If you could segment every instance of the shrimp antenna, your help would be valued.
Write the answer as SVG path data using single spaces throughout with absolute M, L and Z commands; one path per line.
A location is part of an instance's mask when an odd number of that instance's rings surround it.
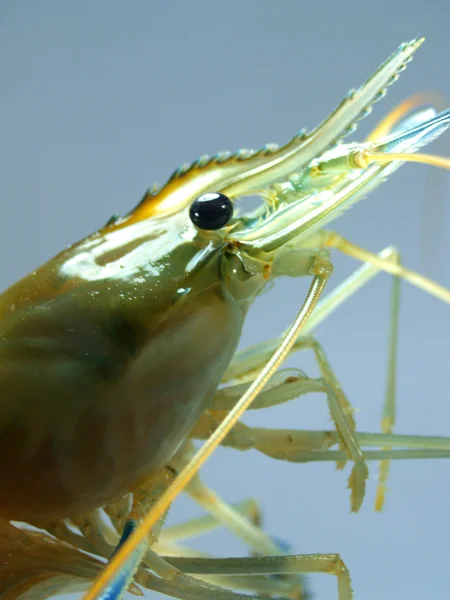
M 375 143 L 379 140 L 391 134 L 396 126 L 407 117 L 413 111 L 421 107 L 429 106 L 438 107 L 439 110 L 444 110 L 446 106 L 442 95 L 436 92 L 428 91 L 430 92 L 422 92 L 412 95 L 404 100 L 390 111 L 377 125 L 366 138 L 365 142 L 371 142 Z
M 359 154 L 357 161 L 364 169 L 371 163 L 376 162 L 374 163 L 384 164 L 389 163 L 395 160 L 407 162 L 412 162 L 434 166 L 445 169 L 450 170 L 450 158 L 435 155 L 419 153 L 414 154 L 408 153 L 381 153 L 368 151 L 366 150 Z

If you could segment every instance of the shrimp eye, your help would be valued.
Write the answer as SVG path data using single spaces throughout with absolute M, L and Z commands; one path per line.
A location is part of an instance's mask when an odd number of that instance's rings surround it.
M 233 205 L 230 199 L 222 193 L 207 193 L 197 198 L 192 204 L 190 208 L 190 218 L 193 224 L 200 229 L 207 230 L 217 230 L 223 227 L 229 223 L 233 215 Z

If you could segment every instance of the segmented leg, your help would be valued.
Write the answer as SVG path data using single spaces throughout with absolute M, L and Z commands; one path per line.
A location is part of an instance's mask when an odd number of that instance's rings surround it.
M 272 580 L 266 576 L 246 577 L 241 576 L 237 578 L 226 574 L 209 574 L 203 575 L 199 573 L 200 578 L 206 583 L 227 588 L 246 590 L 262 594 L 261 599 L 274 596 L 299 600 L 305 597 L 304 582 L 298 574 L 288 574 L 283 577 Z M 177 539 L 186 532 L 190 535 L 196 535 L 205 531 L 205 525 L 209 529 L 223 525 L 234 531 L 241 537 L 249 537 L 242 535 L 242 528 L 244 533 L 248 533 L 244 516 L 244 528 L 240 522 L 236 523 L 235 514 L 228 515 L 229 507 L 219 498 L 220 505 L 219 510 L 212 510 L 207 498 L 205 508 L 217 514 L 220 522 L 213 517 L 205 517 L 196 520 L 199 526 L 199 530 L 194 528 L 195 522 L 189 522 L 180 526 L 173 526 L 173 532 Z M 158 561 L 164 560 L 167 566 L 179 568 L 174 564 L 178 557 L 191 557 L 194 561 L 201 557 L 208 559 L 212 558 L 191 548 L 174 544 L 167 544 L 163 533 L 155 548 L 159 554 L 168 549 L 170 555 L 162 558 L 158 555 Z M 136 575 L 136 581 L 154 590 L 152 576 L 142 570 Z M 259 509 L 255 514 L 255 501 L 246 502 L 246 510 L 251 509 L 250 516 L 259 518 Z M 272 542 L 276 554 L 280 554 L 278 547 Z M 170 581 L 169 572 L 164 577 L 164 581 Z M 212 492 L 203 486 L 201 497 L 204 491 Z M 173 538 L 169 531 L 169 540 Z M 210 597 L 220 597 L 214 594 Z M 198 492 L 197 485 L 194 492 Z M 151 567 L 147 561 L 146 566 Z M 255 522 L 252 526 L 258 526 Z M 258 530 L 260 534 L 265 532 Z M 221 559 L 214 559 L 220 562 Z
M 207 600 L 212 597 L 224 600 L 245 600 L 251 597 L 233 592 L 220 586 L 251 590 L 253 592 L 264 591 L 262 598 L 269 592 L 275 594 L 286 593 L 286 597 L 300 599 L 304 597 L 302 581 L 291 575 L 280 581 L 272 581 L 265 576 L 253 578 L 245 577 L 237 581 L 225 574 L 221 576 L 192 577 L 177 568 L 175 564 L 148 548 L 143 556 L 137 555 L 134 561 L 130 560 L 122 571 L 116 575 L 116 580 L 110 587 L 113 598 L 119 598 L 130 582 L 139 561 L 143 558 L 143 566 L 136 573 L 134 578 L 136 582 L 149 589 L 169 593 L 175 597 L 182 599 L 188 599 L 195 598 Z M 117 549 L 124 543 L 136 526 L 135 521 L 122 538 Z M 157 579 L 153 573 L 158 574 Z M 194 559 L 198 559 L 198 554 Z
M 208 556 L 190 547 L 174 543 L 180 540 L 185 540 L 223 526 L 232 531 L 256 551 L 256 556 L 268 551 L 272 554 L 281 554 L 283 550 L 261 528 L 261 510 L 256 500 L 250 499 L 235 505 L 229 505 L 213 491 L 205 486 L 197 476 L 193 486 L 188 486 L 185 491 L 205 509 L 209 514 L 187 522 L 164 528 L 154 548 L 159 554 L 169 554 L 169 556 L 185 556 L 195 558 Z M 288 576 L 275 581 L 265 578 L 259 581 L 257 577 L 246 578 L 216 577 L 202 577 L 205 581 L 215 584 L 243 590 L 247 589 L 256 592 L 264 592 L 268 594 L 283 594 L 290 598 L 304 598 L 304 582 L 296 576 Z
M 216 526 L 221 525 L 232 531 L 248 545 L 259 553 L 283 554 L 277 545 L 257 524 L 253 523 L 219 497 L 216 493 L 205 486 L 197 475 L 185 490 L 189 495 L 214 517 Z M 169 467 L 138 488 L 133 494 L 132 508 L 127 518 L 130 519 L 134 512 L 134 518 L 141 518 L 156 499 L 174 478 L 177 471 L 187 464 L 194 453 L 194 449 L 191 442 L 185 442 L 171 460 Z M 190 578 L 186 578 L 180 573 L 175 573 L 172 567 L 163 561 L 157 553 L 158 544 L 154 550 L 148 549 L 144 558 L 144 565 L 166 580 L 178 580 L 187 590 L 193 583 Z M 289 581 L 284 581 L 282 589 L 272 582 L 271 587 L 279 593 L 285 590 L 296 590 L 296 597 L 300 597 L 297 591 L 303 589 L 302 582 L 291 577 Z M 248 581 L 244 587 L 236 586 L 240 589 L 250 589 L 258 592 L 257 582 Z M 214 585 L 227 585 L 227 578 L 218 579 L 214 578 L 206 581 Z M 160 542 L 161 535 L 153 530 L 152 545 L 157 537 Z M 145 582 L 145 574 L 137 577 L 136 581 Z M 255 502 L 253 503 L 252 516 L 255 520 Z M 256 514 L 258 521 L 260 517 L 259 510 Z
M 373 265 L 381 271 L 388 272 L 394 276 L 391 304 L 390 331 L 390 336 L 388 356 L 388 378 L 381 426 L 384 433 L 392 433 L 396 414 L 395 399 L 397 339 L 398 324 L 400 279 L 403 279 L 445 302 L 450 304 L 450 290 L 403 266 L 398 253 L 393 254 L 394 260 L 386 260 L 385 256 L 368 251 L 352 243 L 334 232 L 327 232 L 326 246 L 335 248 L 352 257 Z M 375 506 L 376 510 L 382 510 L 385 500 L 386 486 L 389 469 L 389 461 L 383 461 L 380 465 L 380 473 Z
M 278 598 L 283 597 L 299 600 L 310 596 L 305 590 L 305 581 L 301 575 L 293 574 L 285 574 L 274 578 L 270 576 L 259 576 L 237 577 L 230 575 L 200 575 L 203 581 L 229 588 L 263 593 L 264 598 L 271 598 L 273 594 Z M 163 531 L 159 541 L 154 548 L 160 555 L 165 555 L 166 560 L 170 562 L 178 557 L 185 557 L 194 559 L 203 558 L 216 558 L 201 552 L 191 547 L 173 543 L 172 532 L 176 539 L 183 539 L 185 532 L 189 538 L 222 525 L 211 514 L 188 522 L 170 527 Z M 231 506 L 251 521 L 255 526 L 260 527 L 260 512 L 259 505 L 251 498 L 250 500 Z M 285 543 L 279 546 L 287 554 L 289 549 Z M 168 540 L 163 534 L 168 531 Z M 259 556 L 259 553 L 252 553 L 253 556 Z
M 105 522 L 103 510 L 96 510 L 84 516 L 72 519 L 71 523 L 80 529 L 80 534 L 75 533 L 65 521 L 61 521 L 47 528 L 49 532 L 85 551 L 107 558 L 111 557 L 123 541 L 123 531 L 128 531 L 127 537 L 134 528 L 135 519 L 139 519 L 174 478 L 176 471 L 188 462 L 193 452 L 192 444 L 186 443 L 177 453 L 171 462 L 172 466 L 163 470 L 141 486 L 132 495 L 128 495 L 104 509 L 115 527 L 115 531 Z M 255 502 L 245 504 L 248 512 L 250 508 L 251 520 L 229 505 L 208 488 L 197 477 L 185 491 L 214 517 L 209 519 L 209 527 L 226 526 L 258 553 L 282 554 L 281 548 L 254 522 L 260 520 L 260 514 Z M 147 548 L 143 557 L 144 565 L 164 579 L 175 581 L 185 592 L 189 592 L 195 582 L 174 571 L 173 567 L 161 559 L 158 553 L 164 549 L 164 534 L 158 538 L 158 533 L 154 529 L 149 540 L 151 546 L 155 543 L 155 551 Z M 272 589 L 279 593 L 290 590 L 295 598 L 299 597 L 299 590 L 303 589 L 302 582 L 291 577 L 278 584 L 269 580 L 260 582 L 260 589 Z M 128 586 L 133 567 L 132 561 L 114 583 L 111 593 L 117 595 Z M 175 530 L 181 538 L 187 533 L 202 533 L 194 528 L 191 522 Z M 242 589 L 259 590 L 257 580 L 242 581 L 243 586 L 234 586 Z M 155 582 L 144 573 L 138 576 L 136 580 L 151 587 Z M 217 585 L 227 585 L 227 578 L 209 578 L 207 582 Z M 183 555 L 186 549 L 180 546 L 168 545 L 172 552 Z M 193 556 L 199 556 L 198 552 L 192 551 Z
M 236 578 L 233 579 L 225 574 L 221 578 L 221 582 L 239 587 L 254 589 L 262 588 L 264 591 L 260 594 L 250 594 L 240 593 L 225 589 L 214 584 L 205 582 L 207 578 L 217 581 L 219 577 L 202 577 L 198 576 L 189 578 L 196 583 L 189 586 L 167 579 L 156 577 L 151 573 L 141 569 L 136 575 L 136 580 L 145 588 L 165 594 L 170 597 L 184 600 L 268 600 L 267 593 L 276 594 L 277 600 L 288 600 L 288 598 L 295 598 L 295 600 L 301 600 L 304 596 L 284 594 L 280 586 L 269 580 L 263 580 L 257 578 L 254 586 L 249 578 L 244 577 L 240 586 Z M 280 590 L 283 595 L 284 596 L 280 596 Z
M 337 579 L 339 600 L 351 600 L 353 596 L 349 572 L 339 554 L 311 554 L 302 555 L 275 557 L 212 559 L 167 558 L 167 560 L 184 571 L 190 573 L 240 575 L 282 574 L 293 573 L 311 574 L 316 573 L 323 573 L 334 575 Z
M 236 582 L 226 576 L 205 578 L 205 582 L 184 574 L 147 546 L 141 556 L 137 556 L 118 572 L 108 589 L 110 599 L 119 598 L 130 583 L 137 563 L 142 557 L 143 565 L 134 576 L 134 581 L 151 590 L 169 593 L 177 598 L 207 600 L 213 597 L 224 600 L 250 599 L 250 596 L 235 593 L 218 586 L 225 585 L 232 587 Z M 106 525 L 99 510 L 72 521 L 80 530 L 80 534 L 76 534 L 72 531 L 71 541 L 78 544 L 81 549 L 108 559 L 131 533 L 137 523 L 130 519 L 131 509 L 125 527 L 126 534 L 119 540 L 119 534 Z M 291 579 L 279 582 L 262 579 L 253 581 L 244 578 L 241 586 L 234 586 L 241 589 L 248 589 L 252 591 L 271 590 L 275 594 L 289 592 L 286 597 L 298 598 L 303 597 L 298 593 L 302 588 L 301 582 Z M 55 590 L 56 582 L 69 586 L 67 591 L 79 583 L 73 576 L 64 575 L 65 579 L 58 578 L 54 580 L 53 574 L 45 584 L 40 585 L 39 590 Z M 149 501 L 148 486 L 143 485 L 137 493 L 133 505 L 141 504 L 148 507 Z M 53 526 L 53 532 L 63 535 L 67 534 L 63 527 Z M 102 562 L 94 572 L 91 565 L 92 578 L 101 570 Z M 38 585 L 34 577 L 30 581 L 30 586 Z M 87 585 L 82 578 L 78 580 L 86 590 Z M 61 573 L 72 573 L 73 569 L 63 569 Z M 113 512 L 107 508 L 108 514 Z M 136 592 L 136 585 L 132 584 Z M 89 567 L 89 561 L 85 561 Z M 198 552 L 194 554 L 198 557 Z
M 324 380 L 332 388 L 346 421 L 347 427 L 350 431 L 355 431 L 355 423 L 353 417 L 354 412 L 337 379 L 325 355 L 322 345 L 313 336 L 306 336 L 298 339 L 291 353 L 295 351 L 312 349 L 323 380 L 309 378 L 301 371 L 297 369 L 282 370 L 273 377 L 252 405 L 252 409 L 267 406 L 274 406 L 311 392 L 327 392 L 323 384 Z M 239 359 L 234 361 L 233 366 L 235 376 L 233 381 L 251 381 L 254 376 L 265 363 L 266 347 L 265 343 L 241 352 L 243 364 L 239 364 Z M 214 396 L 210 405 L 210 410 L 230 410 L 230 406 L 239 399 L 240 395 L 246 388 L 241 384 L 235 384 L 218 390 Z M 330 404 L 331 417 L 335 421 L 335 415 Z M 266 395 L 270 398 L 267 404 L 265 400 Z M 266 345 L 271 345 L 274 341 L 269 341 Z M 344 448 L 348 447 L 344 443 Z
M 347 278 L 319 303 L 303 330 L 304 334 L 309 334 L 344 302 L 382 270 L 394 275 L 391 296 L 388 355 L 387 378 L 381 428 L 384 433 L 391 433 L 395 420 L 396 366 L 400 281 L 406 275 L 413 284 L 420 283 L 420 286 L 428 291 L 438 288 L 438 297 L 442 298 L 442 294 L 450 299 L 450 292 L 424 277 L 407 269 L 401 265 L 399 252 L 394 248 L 389 246 L 377 254 L 365 252 L 364 256 L 360 255 L 355 257 L 366 262 Z M 265 363 L 278 342 L 277 338 L 238 352 L 225 373 L 223 382 L 246 380 L 255 376 Z M 380 466 L 380 477 L 375 506 L 377 510 L 381 510 L 384 500 L 389 466 L 386 460 Z M 283 273 L 295 276 L 297 267 L 296 260 L 296 251 L 294 246 L 284 258 Z M 326 245 L 343 249 L 338 245 L 331 243 L 333 239 L 345 240 L 336 234 L 327 233 Z M 302 349 L 304 345 L 303 338 L 299 338 L 293 347 L 292 352 Z
M 258 428 L 250 427 L 239 422 L 236 426 L 238 436 L 231 432 L 223 441 L 221 445 L 243 451 L 255 449 L 270 457 L 281 460 L 298 463 L 324 461 L 334 461 L 345 460 L 346 454 L 341 450 L 331 450 L 338 442 L 338 433 L 334 431 Z M 356 432 L 355 436 L 361 447 L 380 448 L 376 450 L 364 450 L 365 460 L 389 460 L 450 458 L 450 437 L 444 437 L 375 433 L 364 433 Z M 192 433 L 193 437 L 197 439 L 207 439 L 218 426 L 223 418 L 223 414 L 210 413 L 202 416 Z
M 391 294 L 389 325 L 388 352 L 386 388 L 381 423 L 381 429 L 384 434 L 392 434 L 396 418 L 396 378 L 397 374 L 399 310 L 400 308 L 400 278 L 397 276 L 393 276 Z M 389 473 L 389 461 L 385 460 L 380 462 L 379 473 L 379 480 L 377 488 L 375 503 L 375 510 L 381 511 L 384 505 L 387 488 L 387 481 Z M 400 254 L 394 250 L 392 256 L 393 260 L 397 265 L 401 265 Z
M 449 289 L 402 265 L 382 257 L 378 254 L 367 250 L 351 242 L 338 234 L 334 232 L 326 232 L 325 243 L 326 247 L 334 248 L 345 254 L 363 262 L 367 262 L 378 268 L 379 271 L 383 271 L 399 277 L 437 298 L 450 305 L 450 291 Z
M 144 566 L 139 568 L 134 574 L 139 558 L 127 561 L 122 570 L 117 571 L 107 590 L 107 597 L 113 600 L 121 598 L 132 575 L 137 583 L 150 590 L 157 591 L 182 600 L 209 600 L 213 598 L 219 600 L 262 600 L 267 597 L 267 590 L 271 591 L 279 597 L 279 593 L 284 591 L 281 585 L 269 580 L 263 580 L 261 576 L 254 583 L 248 578 L 244 578 L 241 585 L 235 585 L 235 587 L 257 591 L 259 587 L 265 591 L 263 595 L 249 595 L 235 592 L 217 585 L 220 581 L 221 585 L 233 585 L 234 581 L 225 573 L 221 578 L 215 577 L 193 577 L 180 570 L 174 563 L 174 557 L 167 560 L 150 550 L 146 552 L 143 562 Z M 291 583 L 290 589 L 288 585 L 283 586 L 292 592 L 293 587 Z M 299 599 L 304 597 L 298 594 L 294 597 Z
M 257 524 L 253 523 L 220 497 L 217 493 L 205 485 L 197 474 L 187 486 L 184 491 L 206 511 L 215 518 L 217 522 L 232 532 L 241 539 L 258 555 L 282 555 L 286 553 L 284 548 L 277 543 Z M 192 442 L 185 442 L 170 463 L 175 469 L 182 469 L 190 460 L 195 453 L 195 449 Z M 289 576 L 283 583 L 286 589 L 296 589 L 296 598 L 303 587 L 303 581 L 296 579 L 292 580 Z M 259 522 L 260 516 L 258 511 L 257 517 Z M 258 591 L 253 585 L 253 590 Z
M 329 394 L 326 395 L 330 406 L 330 413 L 341 441 L 342 449 L 347 451 L 348 456 L 355 462 L 355 468 L 352 474 L 354 481 L 354 486 L 352 483 L 352 510 L 357 511 L 362 502 L 365 488 L 365 482 L 368 476 L 368 471 L 360 448 L 354 437 L 354 433 L 356 429 L 356 424 L 353 417 L 354 410 L 343 391 L 337 378 L 329 363 L 322 346 L 314 337 L 306 337 L 298 341 L 300 345 L 299 349 L 312 349 L 321 374 L 325 382 L 330 386 L 339 405 L 343 418 L 339 419 L 339 414 L 335 414 L 332 407 Z M 345 467 L 345 460 L 337 464 L 339 468 Z
M 222 525 L 211 514 L 207 514 L 200 517 L 178 524 L 165 527 L 161 533 L 157 544 L 160 545 L 189 539 L 211 531 Z M 259 504 L 255 499 L 250 498 L 239 503 L 230 505 L 231 508 L 245 518 L 255 526 L 260 526 L 261 520 L 261 510 Z
M 352 511 L 356 511 L 360 508 L 365 492 L 365 484 L 368 474 L 363 454 L 355 438 L 355 425 L 352 415 L 352 410 L 327 360 L 320 344 L 312 337 L 297 340 L 296 349 L 312 348 L 322 374 L 322 379 L 313 380 L 301 375 L 296 377 L 290 374 L 280 382 L 274 377 L 266 388 L 255 401 L 254 408 L 261 407 L 261 401 L 266 406 L 272 406 L 280 403 L 279 395 L 285 401 L 313 391 L 324 393 L 343 448 L 354 463 L 354 467 L 349 480 L 349 486 L 351 490 L 351 505 Z M 238 384 L 233 395 L 233 386 L 218 391 L 213 400 L 210 409 L 215 411 L 219 407 L 226 410 L 232 410 L 234 394 L 234 404 L 242 391 L 242 384 Z M 224 399 L 228 399 L 228 407 L 225 403 Z M 239 430 L 235 430 L 235 435 L 239 435 Z M 276 375 L 284 375 L 283 371 Z
M 262 554 L 272 554 L 277 555 L 283 553 L 266 532 L 261 529 L 258 525 L 252 522 L 224 500 L 214 491 L 205 485 L 197 474 L 187 486 L 184 491 L 220 524 L 231 531 L 253 550 Z M 195 454 L 195 448 L 189 439 L 180 448 L 172 459 L 170 465 L 177 471 L 182 470 L 189 462 Z M 258 510 L 258 520 L 260 515 Z
M 245 577 L 241 576 L 237 577 L 230 575 L 209 575 L 195 574 L 205 582 L 231 589 L 248 590 L 262 594 L 265 599 L 274 595 L 278 598 L 291 598 L 298 600 L 308 596 L 304 589 L 304 582 L 300 575 L 285 575 L 274 578 L 270 576 L 251 576 Z M 158 552 L 162 555 L 166 555 L 165 559 L 169 562 L 179 557 L 196 559 L 201 558 L 216 558 L 207 554 L 199 552 L 191 547 L 177 544 L 168 544 L 162 543 L 157 545 Z

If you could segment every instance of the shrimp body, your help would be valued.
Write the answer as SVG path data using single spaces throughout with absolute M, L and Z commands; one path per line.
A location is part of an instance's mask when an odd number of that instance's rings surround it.
M 269 146 L 259 151 L 203 157 L 191 165 L 177 170 L 161 190 L 148 193 L 128 216 L 108 223 L 104 228 L 67 249 L 3 293 L 0 299 L 0 478 L 5 482 L 0 491 L 0 516 L 31 521 L 80 514 L 107 503 L 166 464 L 205 409 L 235 351 L 247 309 L 269 278 L 286 272 L 296 276 L 309 274 L 319 247 L 326 253 L 322 224 L 329 221 L 365 189 L 377 183 L 400 162 L 363 169 L 355 164 L 349 169 L 349 157 L 359 153 L 367 146 L 334 144 L 332 151 L 324 152 L 339 137 L 346 122 L 352 123 L 392 79 L 392 72 L 402 67 L 419 43 L 405 45 L 378 70 L 358 95 L 350 94 L 341 107 L 341 118 L 332 115 L 317 131 L 308 136 L 302 133 L 281 148 Z M 189 211 L 195 198 L 213 190 L 234 198 L 254 191 L 262 186 L 272 198 L 252 215 L 236 217 L 217 230 L 203 229 L 193 224 Z M 437 129 L 434 119 L 426 131 Z
M 157 218 L 119 228 L 108 227 L 66 250 L 5 292 L 1 298 L 0 334 L 2 341 L 0 360 L 1 421 L 0 436 L 0 515 L 13 519 L 30 520 L 79 514 L 112 501 L 118 494 L 137 485 L 153 471 L 165 464 L 204 410 L 237 346 L 249 293 L 256 293 L 265 280 L 257 277 L 230 292 L 224 281 L 228 264 L 222 252 L 224 242 L 220 236 L 201 235 L 183 214 Z
M 421 40 L 402 45 L 357 91 L 350 92 L 336 111 L 310 134 L 300 133 L 282 147 L 269 145 L 259 150 L 216 154 L 178 169 L 161 189 L 148 192 L 134 210 L 68 248 L 0 295 L 0 518 L 37 524 L 73 546 L 83 542 L 66 526 L 68 517 L 91 538 L 82 550 L 108 557 L 113 543 L 102 538 L 103 527 L 94 509 L 105 507 L 117 533 L 130 513 L 120 502 L 133 492 L 133 528 L 141 516 L 138 489 L 159 496 L 160 507 L 144 521 L 145 537 L 183 487 L 176 481 L 193 482 L 201 461 L 181 469 L 190 451 L 187 440 L 215 430 L 217 413 L 232 423 L 235 399 L 252 379 L 241 400 L 250 402 L 262 391 L 269 406 L 278 404 L 277 391 L 291 399 L 308 391 L 289 392 L 289 384 L 310 384 L 309 390 L 325 392 L 336 429 L 335 443 L 340 445 L 339 462 L 348 458 L 354 463 L 350 481 L 352 511 L 358 511 L 364 496 L 368 469 L 358 440 L 352 410 L 317 341 L 310 338 L 302 342 L 314 350 L 322 378 L 313 380 L 303 376 L 287 377 L 272 388 L 263 388 L 295 344 L 299 332 L 311 329 L 343 300 L 381 270 L 404 279 L 450 304 L 450 291 L 402 266 L 391 247 L 375 255 L 323 228 L 392 174 L 411 154 L 446 130 L 450 124 L 450 111 L 439 114 L 433 109 L 418 112 L 395 126 L 378 129 L 368 142 L 345 144 L 341 141 L 382 96 L 421 44 Z M 303 309 L 271 360 L 272 343 L 243 356 L 234 357 L 248 309 L 270 281 L 281 275 L 313 278 Z M 366 263 L 330 300 L 317 303 L 332 272 L 331 249 L 341 251 Z M 301 462 L 291 447 L 295 435 L 266 437 L 256 430 L 255 439 L 238 436 L 228 443 L 242 449 L 256 446 L 270 456 Z M 352 598 L 348 574 L 335 555 L 319 555 L 323 570 L 338 575 L 341 600 Z M 126 565 L 122 562 L 113 589 L 123 593 L 148 548 L 144 544 Z M 238 197 L 260 193 L 264 202 L 250 214 L 234 214 L 233 203 Z M 394 394 L 391 389 L 383 432 L 385 443 L 393 443 Z M 82 556 L 84 566 L 76 569 L 75 577 L 93 578 L 100 567 Z M 180 585 L 178 597 L 201 597 L 182 594 L 196 582 L 175 580 L 164 565 L 162 575 L 169 573 L 169 585 Z M 172 460 L 182 472 L 171 488 L 164 477 Z M 256 551 L 274 549 L 273 542 L 257 534 Z M 38 575 L 53 580 L 52 570 L 43 559 Z M 228 431 L 223 428 L 205 452 L 202 462 Z M 20 572 L 11 581 L 26 588 L 34 586 Z M 295 568 L 313 571 L 318 568 L 306 559 Z M 257 558 L 251 574 L 266 574 Z M 161 560 L 150 560 L 152 569 L 160 576 Z M 213 515 L 218 501 L 204 494 Z M 33 536 L 37 548 L 54 542 Z M 241 535 L 248 539 L 242 519 L 236 518 Z M 221 398 L 217 389 L 221 383 L 230 384 Z M 18 536 L 14 529 L 5 527 L 5 536 Z M 322 451 L 310 437 L 313 454 Z M 111 584 L 111 572 L 100 585 Z M 58 572 L 75 575 L 61 567 Z M 6 543 L 0 558 L 9 551 Z M 148 586 L 157 585 L 149 576 Z

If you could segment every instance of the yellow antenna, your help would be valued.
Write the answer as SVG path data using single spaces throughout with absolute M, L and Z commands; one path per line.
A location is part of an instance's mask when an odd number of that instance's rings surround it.
M 411 96 L 392 109 L 378 124 L 374 130 L 366 138 L 366 142 L 375 142 L 389 135 L 396 124 L 402 120 L 408 113 L 417 108 L 428 104 L 439 107 L 443 110 L 445 108 L 443 99 L 441 95 L 435 92 L 422 92 Z
M 362 163 L 366 161 L 366 165 L 374 162 L 382 164 L 391 162 L 395 160 L 408 162 L 412 162 L 435 166 L 439 168 L 448 169 L 450 170 L 450 159 L 446 157 L 419 153 L 412 154 L 408 153 L 380 153 L 368 151 L 363 151 L 357 160 Z

